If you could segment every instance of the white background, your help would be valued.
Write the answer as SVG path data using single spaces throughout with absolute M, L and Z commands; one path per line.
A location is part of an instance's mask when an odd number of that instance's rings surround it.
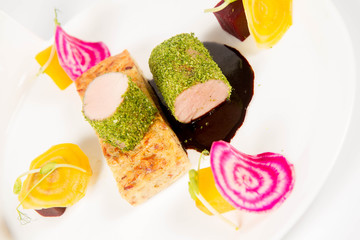
M 327 181 L 315 200 L 307 211 L 284 238 L 284 240 L 321 239 L 333 240 L 338 239 L 360 239 L 360 125 L 360 99 L 358 95 L 356 98 L 355 109 L 346 141 L 337 161 Z M 53 9 L 57 8 L 61 9 L 61 22 L 64 24 L 74 16 L 93 3 L 97 2 L 97 0 L 74 0 L 70 1 L 50 0 L 0 0 L 0 10 L 2 10 L 41 38 L 45 40 L 49 39 L 52 35 L 53 31 Z M 360 28 L 358 25 L 360 22 L 360 0 L 332 0 L 347 25 L 350 35 L 353 41 L 356 58 L 356 69 L 360 69 Z M 357 85 L 357 92 L 360 93 L 360 87 Z M 334 32 L 334 38 L 336 38 L 336 32 Z M 359 74 L 356 79 L 360 80 Z M 359 144 L 359 148 L 355 147 Z

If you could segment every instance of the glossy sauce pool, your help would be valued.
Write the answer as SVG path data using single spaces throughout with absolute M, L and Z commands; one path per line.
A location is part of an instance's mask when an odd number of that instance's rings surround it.
M 236 132 L 242 124 L 244 120 L 247 108 L 251 100 L 253 95 L 254 77 L 254 73 L 249 63 L 237 50 L 222 44 L 210 42 L 205 42 L 204 46 L 209 50 L 210 54 L 214 60 L 219 66 L 233 88 L 231 94 L 230 99 L 226 101 L 203 116 L 187 124 L 179 123 L 173 116 L 164 103 L 162 97 L 157 88 L 154 81 L 150 81 L 151 85 L 158 96 L 161 108 L 171 127 L 174 131 L 183 145 L 184 149 L 194 149 L 198 151 L 209 150 L 213 141 L 223 140 L 229 142 L 234 136 Z

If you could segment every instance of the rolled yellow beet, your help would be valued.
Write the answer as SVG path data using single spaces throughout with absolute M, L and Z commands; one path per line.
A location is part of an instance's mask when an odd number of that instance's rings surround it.
M 76 203 L 85 195 L 87 186 L 92 175 L 92 171 L 87 157 L 77 145 L 69 143 L 65 143 L 54 146 L 33 160 L 30 166 L 30 170 L 42 168 L 44 166 L 49 163 L 64 164 L 70 164 L 83 170 L 82 172 L 78 169 L 66 167 L 59 167 L 52 172 L 39 183 L 39 182 L 46 174 L 37 173 L 29 174 L 24 183 L 19 194 L 18 198 L 24 209 L 39 209 L 57 207 L 68 207 Z

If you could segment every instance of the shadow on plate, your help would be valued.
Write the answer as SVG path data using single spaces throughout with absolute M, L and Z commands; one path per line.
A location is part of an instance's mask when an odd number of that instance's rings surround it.
M 98 139 L 96 136 L 88 135 L 81 139 L 78 143 L 79 146 L 88 157 L 93 174 L 91 178 L 90 185 L 94 185 L 97 181 L 100 173 L 102 170 L 103 165 L 102 163 L 104 158 L 102 152 Z

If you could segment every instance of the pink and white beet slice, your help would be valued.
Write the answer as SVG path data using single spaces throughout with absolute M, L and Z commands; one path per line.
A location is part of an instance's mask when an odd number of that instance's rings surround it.
M 223 197 L 231 203 L 236 208 L 253 212 L 262 212 L 270 210 L 280 205 L 288 197 L 294 186 L 294 166 L 288 162 L 286 158 L 279 154 L 268 152 L 252 156 L 241 152 L 236 149 L 228 143 L 223 141 L 218 141 L 213 143 L 210 152 L 210 156 L 211 166 L 215 180 L 216 187 Z
M 96 65 L 103 60 L 110 56 L 110 52 L 108 48 L 104 43 L 100 42 L 86 42 L 84 41 L 69 35 L 58 25 L 56 26 L 55 41 L 56 51 L 57 51 L 59 62 L 61 66 L 72 80 L 74 81 L 87 70 Z

